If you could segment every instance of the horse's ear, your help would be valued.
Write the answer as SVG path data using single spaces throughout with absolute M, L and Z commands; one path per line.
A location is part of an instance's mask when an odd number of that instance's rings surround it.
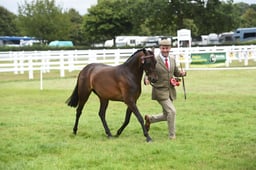
M 142 48 L 143 53 L 146 54 L 146 50 L 147 52 L 146 48 Z

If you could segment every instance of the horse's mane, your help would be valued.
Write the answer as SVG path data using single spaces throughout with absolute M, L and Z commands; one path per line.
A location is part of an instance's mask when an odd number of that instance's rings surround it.
M 143 51 L 145 55 L 146 51 L 146 50 L 147 49 L 144 48 L 140 49 L 133 53 L 125 62 L 125 63 L 129 63 L 134 57 L 136 54 L 142 51 Z

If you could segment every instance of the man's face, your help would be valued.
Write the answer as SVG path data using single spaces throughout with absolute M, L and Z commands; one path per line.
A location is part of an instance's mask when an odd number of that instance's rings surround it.
M 171 48 L 170 46 L 160 46 L 160 51 L 163 56 L 166 57 L 168 56 Z

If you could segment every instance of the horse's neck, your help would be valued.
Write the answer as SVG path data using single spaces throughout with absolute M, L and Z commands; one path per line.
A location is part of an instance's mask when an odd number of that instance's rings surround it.
M 126 60 L 128 61 L 123 64 L 128 68 L 131 73 L 135 75 L 135 78 L 137 75 L 138 81 L 141 81 L 143 73 L 143 69 L 141 64 L 139 58 L 136 57 L 136 56 L 132 56 L 135 58 L 128 60 Z

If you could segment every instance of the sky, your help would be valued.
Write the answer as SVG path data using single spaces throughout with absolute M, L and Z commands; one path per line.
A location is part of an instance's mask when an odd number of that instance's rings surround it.
M 97 4 L 97 0 L 55 0 L 57 5 L 58 5 L 64 9 L 65 10 L 69 10 L 67 9 L 73 8 L 79 12 L 81 16 L 87 13 L 87 9 L 91 7 L 92 5 L 96 5 Z M 24 2 L 25 0 L 0 0 L 0 6 L 2 6 L 4 7 L 11 12 L 15 13 L 13 14 L 18 14 L 18 4 L 24 4 Z M 33 0 L 26 0 L 27 2 L 31 1 Z
M 91 7 L 92 5 L 96 5 L 97 4 L 97 0 L 56 0 L 57 5 L 59 5 L 65 10 L 69 10 L 67 9 L 73 8 L 77 10 L 80 14 L 81 15 L 83 15 L 87 13 L 87 9 Z M 0 0 L 0 6 L 2 6 L 4 7 L 11 12 L 18 14 L 18 4 L 23 4 L 24 0 Z M 234 0 L 235 3 L 240 2 L 244 2 L 250 4 L 256 4 L 256 0 Z M 28 2 L 33 0 L 26 0 Z

